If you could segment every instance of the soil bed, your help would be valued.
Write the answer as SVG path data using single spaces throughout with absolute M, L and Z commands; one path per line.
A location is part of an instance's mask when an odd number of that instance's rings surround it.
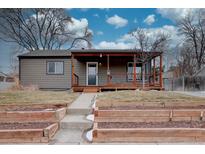
M 197 106 L 169 106 L 165 107 L 149 106 L 109 106 L 99 107 L 98 106 L 99 110 L 128 110 L 143 109 L 205 109 L 205 105 L 201 105 Z
M 205 128 L 205 124 L 204 120 L 203 122 L 194 121 L 190 122 L 184 121 L 174 122 L 174 121 L 172 122 L 137 122 L 139 123 L 133 122 L 99 122 L 98 124 L 98 128 Z
M 8 130 L 23 129 L 42 129 L 47 127 L 52 124 L 54 123 L 46 123 L 36 122 L 34 123 L 0 123 L 0 130 L 5 130 L 10 129 Z
M 60 108 L 65 107 L 67 106 L 64 104 L 48 105 L 39 104 L 35 104 L 33 105 L 0 105 L 0 111 L 55 111 Z

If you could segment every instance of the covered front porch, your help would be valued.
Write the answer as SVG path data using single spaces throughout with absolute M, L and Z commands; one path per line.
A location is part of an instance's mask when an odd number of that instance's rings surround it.
M 72 52 L 72 58 L 71 62 L 72 64 L 72 87 L 74 91 L 84 91 L 88 89 L 94 89 L 97 91 L 114 90 L 137 89 L 141 89 L 148 90 L 152 89 L 161 90 L 163 89 L 162 80 L 162 52 L 149 52 L 129 51 L 119 52 L 121 51 L 109 52 L 104 51 L 100 52 L 87 51 L 85 52 Z

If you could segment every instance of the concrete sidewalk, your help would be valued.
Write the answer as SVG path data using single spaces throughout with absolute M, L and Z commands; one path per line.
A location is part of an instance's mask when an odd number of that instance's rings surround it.
M 98 94 L 94 93 L 82 93 L 67 109 L 67 114 L 64 118 L 60 123 L 60 129 L 54 137 L 50 144 L 87 144 L 87 143 L 84 137 L 84 132 L 92 128 L 93 122 L 86 119 L 87 115 L 91 114 L 92 110 L 92 106 L 95 101 L 96 95 Z

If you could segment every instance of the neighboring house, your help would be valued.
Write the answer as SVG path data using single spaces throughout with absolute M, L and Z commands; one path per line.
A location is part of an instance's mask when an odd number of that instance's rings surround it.
M 85 50 L 74 50 L 68 51 L 64 50 L 46 51 L 33 51 L 19 56 L 19 76 L 20 82 L 23 86 L 32 85 L 38 85 L 39 88 L 44 89 L 68 89 L 73 88 L 74 91 L 82 91 L 86 89 L 93 88 L 97 90 L 124 89 L 135 89 L 142 88 L 142 84 L 143 74 L 145 77 L 145 87 L 151 89 L 159 89 L 159 90 L 163 88 L 162 77 L 162 52 L 147 52 L 146 54 L 148 58 L 145 64 L 145 73 L 142 73 L 142 64 L 143 63 L 139 62 L 142 54 L 142 52 L 137 50 L 109 50 L 87 49 Z M 159 65 L 157 70 L 156 61 L 159 60 Z
M 0 72 L 0 82 L 6 82 L 6 78 L 8 75 L 2 72 Z
M 2 72 L 0 72 L 0 90 L 5 90 L 9 88 L 13 85 L 14 79 L 15 78 L 11 77 L 8 75 Z

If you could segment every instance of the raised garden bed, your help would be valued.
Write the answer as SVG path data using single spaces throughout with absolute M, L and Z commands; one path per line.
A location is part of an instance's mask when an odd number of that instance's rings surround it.
M 0 107 L 0 111 L 37 111 L 52 110 L 56 110 L 60 108 L 67 107 L 67 104 L 64 104 L 59 103 L 55 104 L 29 104 L 31 105 L 25 104 L 1 104 Z
M 66 108 L 53 109 L 47 108 L 49 109 L 43 109 L 45 110 L 40 109 L 40 110 L 35 109 L 34 111 L 31 109 L 32 110 L 14 111 L 0 111 L 0 122 L 60 122 L 58 121 L 62 120 L 66 113 Z
M 95 110 L 94 115 L 95 113 L 95 122 L 159 122 L 178 121 L 203 121 L 205 117 L 205 109 L 195 108 L 197 109 L 164 109 L 166 108 L 160 109 L 162 108 L 156 109 L 158 108 L 150 109 L 128 109 L 130 110 L 122 109 L 103 109 L 103 110 L 96 107 Z
M 59 128 L 59 127 L 58 123 L 40 123 L 34 122 L 36 123 L 0 123 L 0 143 L 48 143 L 49 141 L 55 134 Z
M 98 98 L 94 112 L 93 142 L 123 142 L 146 143 L 165 143 L 174 142 L 172 143 L 181 142 L 205 142 L 205 99 L 176 93 L 172 92 L 154 91 L 122 91 L 120 92 L 110 92 L 101 94 Z
M 0 105 L 0 122 L 58 122 L 64 117 L 66 113 L 66 109 L 67 105 L 65 104 L 41 104 L 23 105 L 18 105 L 12 104 L 14 105 Z
M 128 106 L 140 106 L 149 107 L 147 106 L 156 107 L 166 107 L 185 106 L 196 106 L 205 105 L 205 98 L 203 98 L 181 94 L 175 92 L 159 91 L 120 91 L 118 92 L 107 92 L 100 95 L 98 97 L 96 104 L 97 107 L 109 107 Z
M 168 143 L 173 142 L 171 143 L 184 142 L 204 142 L 205 140 L 205 122 L 162 122 L 158 123 L 95 123 L 94 125 L 93 136 L 93 142 L 125 142 L 146 143 Z

